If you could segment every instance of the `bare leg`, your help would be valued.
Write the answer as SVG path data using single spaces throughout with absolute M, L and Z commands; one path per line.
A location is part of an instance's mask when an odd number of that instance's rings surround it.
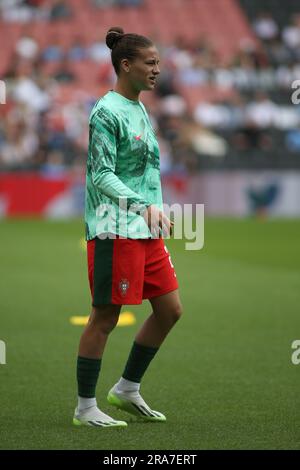
M 88 322 L 80 340 L 77 364 L 78 398 L 78 405 L 75 411 L 73 419 L 73 424 L 77 426 L 85 425 L 103 427 L 123 427 L 128 426 L 126 422 L 116 420 L 102 412 L 97 406 L 96 395 L 96 387 L 101 366 L 101 360 L 108 336 L 117 323 L 121 307 L 121 305 L 103 305 L 99 307 L 94 307 L 91 314 Z
M 144 374 L 162 342 L 181 315 L 182 311 L 178 290 L 177 290 L 150 300 L 154 312 L 149 316 L 142 326 L 136 337 L 122 376 L 109 393 L 108 398 L 109 403 L 132 414 L 143 418 L 144 420 L 160 422 L 165 421 L 166 417 L 161 413 L 150 408 L 140 395 L 140 382 Z
M 110 332 L 114 329 L 118 321 L 121 305 L 104 305 L 100 307 L 93 307 L 93 309 L 88 322 L 82 335 L 80 341 L 78 355 L 86 358 L 97 359 L 101 358 Z
M 149 300 L 153 309 L 153 313 L 145 320 L 135 339 L 138 344 L 151 347 L 159 347 L 182 314 L 182 306 L 180 300 L 178 289 L 161 296 Z

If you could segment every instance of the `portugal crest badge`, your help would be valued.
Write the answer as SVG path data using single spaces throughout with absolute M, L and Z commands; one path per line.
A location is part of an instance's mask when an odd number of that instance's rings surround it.
M 119 288 L 121 292 L 122 296 L 125 296 L 129 287 L 129 281 L 126 279 L 122 279 L 119 284 Z

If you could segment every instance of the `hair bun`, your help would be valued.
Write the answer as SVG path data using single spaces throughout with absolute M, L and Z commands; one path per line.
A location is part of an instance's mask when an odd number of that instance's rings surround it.
M 111 49 L 113 49 L 117 44 L 120 39 L 124 36 L 124 32 L 122 28 L 118 27 L 111 27 L 107 33 L 106 38 L 106 45 Z

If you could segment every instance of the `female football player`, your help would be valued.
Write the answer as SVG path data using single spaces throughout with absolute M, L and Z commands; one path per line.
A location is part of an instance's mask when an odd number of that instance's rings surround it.
M 175 270 L 163 239 L 171 234 L 172 223 L 163 212 L 159 160 L 159 149 L 155 134 L 144 106 L 139 99 L 140 91 L 153 91 L 159 72 L 159 57 L 157 49 L 148 38 L 135 34 L 125 34 L 121 28 L 114 27 L 109 30 L 106 37 L 106 44 L 111 50 L 112 63 L 117 76 L 116 86 L 97 101 L 90 115 L 90 134 L 86 181 L 86 233 L 88 257 L 88 269 L 93 308 L 87 325 L 81 337 L 77 363 L 78 402 L 73 421 L 74 425 L 87 425 L 103 427 L 126 427 L 126 422 L 116 420 L 101 411 L 96 403 L 96 386 L 101 366 L 101 361 L 108 336 L 117 323 L 122 305 L 142 304 L 143 299 L 149 299 L 152 308 L 152 312 L 136 335 L 121 378 L 109 391 L 107 399 L 111 405 L 150 422 L 165 421 L 166 417 L 160 412 L 153 410 L 143 399 L 140 393 L 140 383 L 148 367 L 168 333 L 182 314 L 182 310 Z

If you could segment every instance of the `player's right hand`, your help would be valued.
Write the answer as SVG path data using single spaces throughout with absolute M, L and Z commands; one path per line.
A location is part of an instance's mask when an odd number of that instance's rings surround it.
M 174 224 L 159 208 L 154 205 L 150 205 L 144 213 L 144 218 L 149 228 L 151 235 L 155 238 L 162 238 L 160 237 L 167 238 L 172 235 L 172 228 Z

